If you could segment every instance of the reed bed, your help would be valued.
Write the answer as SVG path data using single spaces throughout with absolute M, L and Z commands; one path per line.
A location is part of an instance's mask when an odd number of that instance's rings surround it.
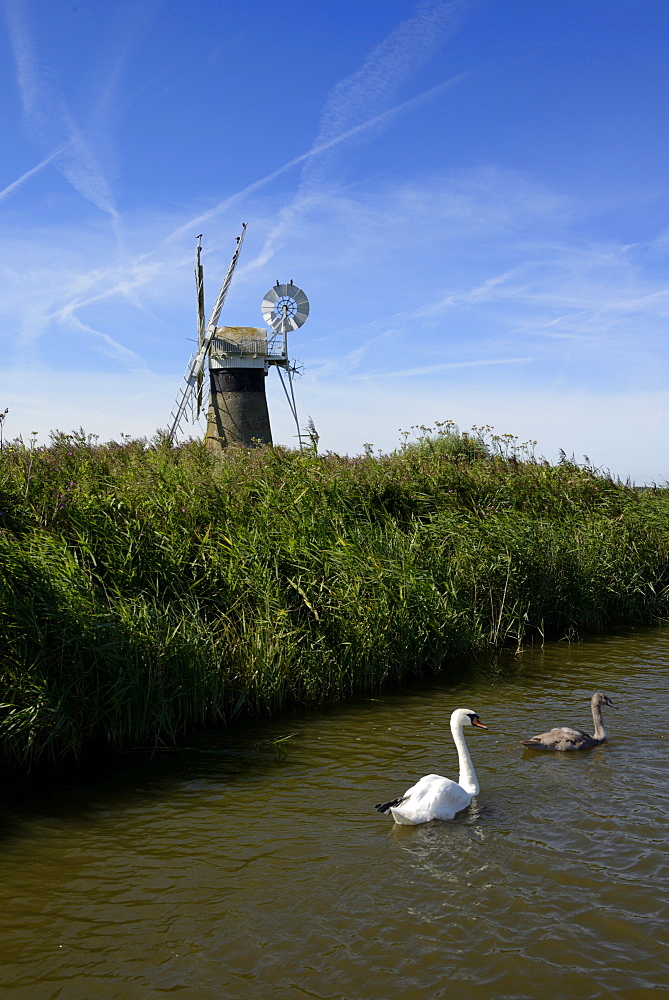
M 174 743 L 190 731 L 249 713 L 269 713 L 377 690 L 388 680 L 444 668 L 461 669 L 473 653 L 615 626 L 653 624 L 668 613 L 669 495 L 663 488 L 641 491 L 566 459 L 554 465 L 534 459 L 528 447 L 479 429 L 466 436 L 447 424 L 418 431 L 418 439 L 392 454 L 350 457 L 274 448 L 230 451 L 222 457 L 210 454 L 199 441 L 172 448 L 165 438 L 100 445 L 84 434 L 55 434 L 48 448 L 14 442 L 0 451 L 0 760 L 7 771 L 63 762 L 102 750 Z

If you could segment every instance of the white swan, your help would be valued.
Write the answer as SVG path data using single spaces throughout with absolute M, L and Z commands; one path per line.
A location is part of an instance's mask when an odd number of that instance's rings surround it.
M 602 706 L 617 707 L 605 693 L 597 692 L 592 696 L 591 707 L 595 729 L 594 736 L 584 731 L 568 727 L 555 728 L 526 740 L 522 741 L 526 747 L 534 749 L 569 751 L 587 749 L 603 743 L 607 737 L 602 718 Z
M 434 820 L 452 820 L 456 814 L 467 807 L 480 790 L 462 728 L 467 724 L 483 729 L 489 728 L 481 722 L 477 713 L 467 709 L 457 709 L 451 714 L 450 725 L 459 758 L 459 777 L 457 783 L 447 778 L 434 774 L 425 776 L 398 798 L 376 805 L 376 809 L 385 814 L 392 814 L 395 824 L 414 825 Z

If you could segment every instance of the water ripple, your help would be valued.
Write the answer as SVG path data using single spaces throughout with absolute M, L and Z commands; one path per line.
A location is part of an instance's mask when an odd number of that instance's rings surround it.
M 458 684 L 435 682 L 319 714 L 260 723 L 200 740 L 191 751 L 130 765 L 96 784 L 45 793 L 36 802 L 5 804 L 0 886 L 5 995 L 15 1000 L 100 998 L 201 1000 L 207 997 L 344 1000 L 452 1000 L 501 997 L 523 1000 L 554 992 L 587 999 L 669 989 L 665 959 L 669 910 L 666 833 L 669 804 L 665 776 L 669 705 L 668 692 L 669 632 L 654 632 L 548 647 L 504 660 Z M 467 735 L 482 787 L 478 799 L 453 822 L 400 828 L 374 811 L 372 803 L 401 792 L 420 775 L 435 770 L 456 778 L 457 762 L 448 731 L 449 711 L 462 704 L 476 708 L 491 729 Z M 605 690 L 621 708 L 608 714 L 609 742 L 587 753 L 559 755 L 527 751 L 520 739 L 560 723 L 589 727 L 588 702 L 593 690 Z M 278 753 L 271 742 L 285 737 Z

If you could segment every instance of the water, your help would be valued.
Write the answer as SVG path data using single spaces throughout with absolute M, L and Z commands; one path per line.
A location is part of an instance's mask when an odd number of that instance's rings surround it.
M 669 632 L 651 632 L 529 651 L 457 684 L 441 681 L 306 717 L 267 721 L 195 741 L 191 750 L 129 761 L 97 779 L 5 801 L 0 821 L 0 997 L 13 1000 L 222 999 L 415 1000 L 560 997 L 637 999 L 669 988 L 666 960 L 668 903 L 666 865 Z M 490 730 L 466 732 L 482 790 L 475 804 L 453 822 L 401 828 L 373 810 L 374 803 L 400 793 L 421 774 L 435 771 L 457 778 L 457 762 L 447 723 L 453 707 L 473 708 Z M 621 708 L 605 711 L 609 742 L 579 754 L 547 754 L 523 749 L 520 739 L 564 722 L 590 729 L 589 697 L 603 689 Z

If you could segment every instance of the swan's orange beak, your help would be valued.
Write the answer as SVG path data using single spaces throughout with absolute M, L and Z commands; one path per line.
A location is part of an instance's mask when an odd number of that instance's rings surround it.
M 472 725 L 484 729 L 488 729 L 487 725 L 482 723 L 477 715 L 474 715 L 472 719 Z

